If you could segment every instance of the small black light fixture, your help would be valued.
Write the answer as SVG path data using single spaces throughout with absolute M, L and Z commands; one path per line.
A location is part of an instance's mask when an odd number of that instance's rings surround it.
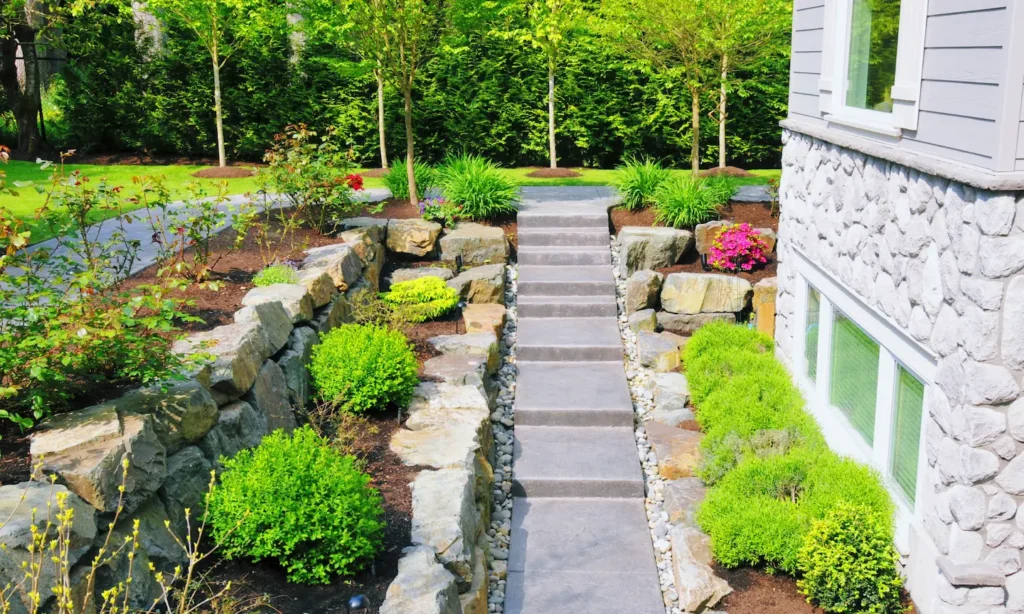
M 365 596 L 360 594 L 352 597 L 348 600 L 346 608 L 348 614 L 370 614 L 370 600 Z
M 463 258 L 461 254 L 455 256 L 456 275 L 457 274 L 461 273 L 463 266 Z
M 467 305 L 467 302 L 464 300 L 460 300 L 457 304 L 457 308 L 459 313 L 459 317 L 456 321 L 456 334 L 461 334 L 459 330 L 460 325 L 459 323 L 465 319 L 462 316 L 463 312 Z
M 711 271 L 712 267 L 709 262 L 707 254 L 701 254 L 701 266 L 704 271 Z

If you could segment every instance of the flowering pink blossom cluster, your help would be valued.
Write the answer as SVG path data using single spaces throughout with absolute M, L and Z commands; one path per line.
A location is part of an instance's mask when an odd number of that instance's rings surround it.
M 732 272 L 743 271 L 750 271 L 756 266 L 767 262 L 768 247 L 758 231 L 752 228 L 748 223 L 724 227 L 711 246 L 709 254 L 709 262 L 715 269 Z

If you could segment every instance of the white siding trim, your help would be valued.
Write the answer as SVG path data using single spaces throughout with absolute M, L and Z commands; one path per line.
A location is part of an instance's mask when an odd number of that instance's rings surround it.
M 828 42 L 822 45 L 821 62 L 821 71 L 819 81 L 819 113 L 828 113 L 832 111 L 833 102 L 833 78 L 836 49 L 835 39 L 836 35 L 836 8 L 837 0 L 832 0 L 825 4 L 824 22 L 822 34 L 822 40 Z
M 895 101 L 893 113 L 894 126 L 907 130 L 917 130 L 920 102 L 920 96 L 927 18 L 927 0 L 903 0 L 901 6 L 900 24 L 895 84 L 890 93 Z
M 1002 108 L 998 125 L 1005 127 L 997 137 L 995 160 L 995 171 L 1011 171 L 1019 168 L 1017 159 L 1024 158 L 1024 152 L 1021 148 L 1024 143 L 1024 134 L 1016 138 L 1011 126 L 1019 126 L 1018 116 L 1024 118 L 1024 65 L 1024 7 L 1019 0 L 1007 6 L 1009 22 L 1009 34 L 1006 47 L 1007 55 L 1006 73 L 1003 79 L 1003 94 L 1001 100 Z

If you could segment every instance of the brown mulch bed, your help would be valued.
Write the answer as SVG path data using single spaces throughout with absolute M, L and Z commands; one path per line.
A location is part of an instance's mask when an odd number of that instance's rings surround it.
M 442 335 L 462 334 L 466 332 L 461 314 L 457 308 L 450 314 L 431 321 L 416 324 L 404 332 L 412 345 L 421 367 L 429 359 L 442 354 L 427 342 L 430 338 Z
M 356 435 L 357 455 L 366 463 L 365 471 L 373 477 L 372 485 L 379 490 L 384 501 L 384 518 L 386 526 L 382 551 L 368 569 L 355 576 L 335 579 L 330 585 L 304 585 L 288 583 L 283 569 L 273 562 L 252 563 L 241 561 L 219 561 L 212 569 L 209 581 L 218 584 L 230 581 L 235 596 L 243 601 L 267 595 L 271 608 L 282 614 L 335 614 L 346 611 L 345 605 L 351 596 L 363 594 L 371 601 L 370 613 L 376 613 L 383 602 L 387 588 L 397 574 L 401 551 L 411 543 L 411 492 L 409 486 L 421 468 L 406 466 L 389 448 L 390 437 L 399 427 L 394 414 L 390 413 L 370 416 Z
M 192 176 L 197 178 L 222 179 L 247 178 L 255 175 L 255 169 L 238 166 L 230 166 L 226 167 L 212 167 L 193 172 Z
M 7 485 L 27 481 L 31 474 L 32 469 L 29 454 L 30 441 L 28 433 L 23 433 L 17 425 L 7 420 L 0 420 L 0 485 Z
M 375 168 L 373 169 L 368 169 L 360 174 L 365 178 L 377 178 L 385 176 L 390 173 L 390 169 Z
M 795 579 L 781 574 L 771 575 L 757 569 L 749 568 L 729 569 L 716 565 L 714 569 L 716 575 L 726 580 L 735 591 L 714 607 L 732 614 L 824 614 L 823 610 L 807 603 L 805 598 L 797 589 Z
M 582 174 L 574 170 L 567 168 L 538 168 L 526 174 L 527 177 L 534 178 L 577 178 L 582 176 Z
M 630 211 L 622 207 L 617 206 L 611 209 L 610 213 L 611 225 L 613 233 L 617 235 L 624 227 L 634 226 L 645 227 L 659 227 L 664 226 L 664 223 L 656 222 L 654 209 L 650 208 L 638 211 Z
M 723 167 L 716 167 L 700 171 L 700 176 L 722 176 L 744 178 L 754 177 L 754 174 L 744 169 L 733 166 L 727 166 Z
M 772 216 L 770 206 L 766 204 L 756 203 L 746 203 L 730 202 L 719 209 L 719 219 L 728 220 L 734 223 L 747 223 L 756 228 L 769 228 L 778 232 L 778 218 Z M 630 226 L 654 227 L 665 225 L 655 221 L 655 211 L 650 208 L 633 212 L 620 207 L 616 207 L 611 210 L 612 229 L 616 235 L 623 227 Z

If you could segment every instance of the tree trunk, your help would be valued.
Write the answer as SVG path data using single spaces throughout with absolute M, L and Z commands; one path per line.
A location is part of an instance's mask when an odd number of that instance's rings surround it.
M 13 27 L 13 35 L 0 40 L 0 80 L 10 107 L 15 117 L 18 137 L 17 150 L 23 154 L 36 155 L 39 151 L 42 144 L 38 123 L 41 106 L 40 101 L 40 79 L 35 42 L 35 30 L 27 25 L 18 25 Z M 17 57 L 20 45 L 25 78 L 19 80 L 17 64 Z
M 700 108 L 699 91 L 695 88 L 691 86 L 690 90 L 692 102 L 692 133 L 691 156 L 691 165 L 694 178 L 699 177 L 700 151 Z
M 407 149 L 406 156 L 406 166 L 410 197 L 411 204 L 414 206 L 419 206 L 419 201 L 414 171 L 414 140 L 412 118 L 412 109 L 411 84 L 403 85 L 406 138 Z
M 553 64 L 549 64 L 549 69 L 548 84 L 549 90 L 548 95 L 549 129 L 549 146 L 550 168 L 557 168 L 557 161 L 555 135 L 555 72 Z
M 719 167 L 723 169 L 726 165 L 726 132 L 727 110 L 727 93 L 728 63 L 728 55 L 723 53 L 722 62 L 721 80 L 720 89 L 719 118 Z
M 379 69 L 374 71 L 377 82 L 378 121 L 380 148 L 380 153 L 382 169 L 386 169 L 389 167 L 387 154 L 385 120 L 384 89 L 384 84 L 381 71 Z
M 221 94 L 220 73 L 220 67 L 218 55 L 215 50 L 212 56 L 213 60 L 214 87 L 215 109 L 219 167 L 227 167 L 223 127 L 222 102 Z

